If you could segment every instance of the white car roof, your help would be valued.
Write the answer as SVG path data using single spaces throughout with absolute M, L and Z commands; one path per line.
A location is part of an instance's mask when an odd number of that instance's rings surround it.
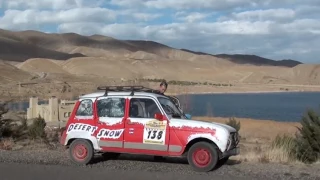
M 95 98 L 104 96 L 105 92 L 106 91 L 98 91 L 100 92 L 91 93 L 80 96 L 79 99 Z M 134 96 L 145 96 L 157 98 L 160 97 L 166 97 L 160 94 L 145 92 L 134 92 Z M 117 92 L 109 91 L 108 94 L 108 96 L 130 96 L 131 92 L 132 91 L 125 91 Z

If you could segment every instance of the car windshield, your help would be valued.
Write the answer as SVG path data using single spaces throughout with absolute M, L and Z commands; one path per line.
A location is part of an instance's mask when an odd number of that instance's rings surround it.
M 162 97 L 158 97 L 158 99 L 161 105 L 168 115 L 169 114 L 173 116 L 171 117 L 180 118 L 181 118 L 182 115 L 178 108 L 169 98 Z

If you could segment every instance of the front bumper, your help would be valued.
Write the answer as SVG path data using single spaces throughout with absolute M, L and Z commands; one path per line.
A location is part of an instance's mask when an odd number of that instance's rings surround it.
M 233 156 L 239 155 L 240 153 L 240 147 L 236 147 L 234 148 L 229 150 L 222 153 L 222 158 Z

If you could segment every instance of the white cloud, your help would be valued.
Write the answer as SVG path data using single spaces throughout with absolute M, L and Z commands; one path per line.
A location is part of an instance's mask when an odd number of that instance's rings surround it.
M 184 11 L 180 11 L 175 14 L 175 18 L 179 20 L 185 21 L 190 23 L 200 21 L 211 15 L 211 13 L 202 13 L 196 12 L 188 13 Z
M 132 15 L 135 19 L 144 21 L 148 21 L 153 20 L 157 18 L 163 16 L 160 14 L 156 14 L 140 13 L 133 13 Z
M 154 8 L 163 9 L 167 8 L 178 9 L 187 9 L 195 8 L 216 9 L 221 9 L 232 8 L 240 6 L 247 6 L 252 4 L 250 0 L 196 0 L 198 1 L 192 0 L 111 0 L 111 4 L 120 6 L 129 7 L 139 7 L 144 6 L 150 8 Z
M 163 25 L 146 26 L 137 24 L 112 24 L 108 25 L 98 24 L 94 24 L 90 25 L 93 31 L 88 34 L 98 33 L 108 35 L 120 39 L 144 39 L 153 40 L 180 48 L 187 48 L 198 51 L 202 51 L 214 53 L 241 53 L 262 55 L 266 57 L 281 59 L 302 59 L 314 60 L 318 51 L 317 47 L 319 46 L 320 38 L 318 34 L 320 30 L 320 20 L 298 20 L 284 24 L 279 24 L 269 21 L 254 22 L 244 21 L 230 21 L 210 23 L 175 23 Z M 89 33 L 82 30 L 83 26 L 73 24 L 73 26 L 60 26 L 61 32 L 76 32 L 82 34 Z
M 231 17 L 238 20 L 261 21 L 271 20 L 278 21 L 287 20 L 291 20 L 295 18 L 295 11 L 291 9 L 287 9 L 279 8 L 281 9 L 276 9 L 258 10 L 246 11 L 238 13 L 232 13 Z
M 9 10 L 5 11 L 4 16 L 0 18 L 0 28 L 10 28 L 8 29 L 16 28 L 20 29 L 31 28 L 35 26 L 39 26 L 49 24 L 71 23 L 82 22 L 100 22 L 107 23 L 116 20 L 116 14 L 114 11 L 102 8 L 77 8 L 73 9 L 56 11 L 43 11 L 30 9 L 26 10 Z
M 2 0 L 0 3 L 0 7 L 1 7 L 5 9 L 43 9 L 41 8 L 49 9 L 65 9 L 76 8 L 89 7 L 93 7 L 99 5 L 103 1 L 99 0 L 89 0 L 91 1 L 83 0 Z
M 320 44 L 320 0 L 306 0 L 302 1 L 296 0 L 267 0 L 263 1 L 259 0 L 163 0 L 108 0 L 112 6 L 102 6 L 106 1 L 98 0 L 31 0 L 27 1 L 17 0 L 0 0 L 0 4 L 5 13 L 0 18 L 0 28 L 15 30 L 33 29 L 37 30 L 49 27 L 60 32 L 73 32 L 86 35 L 101 34 L 120 39 L 145 39 L 157 41 L 178 48 L 184 48 L 211 53 L 242 53 L 253 54 L 276 59 L 293 59 L 309 61 L 318 60 L 318 48 Z M 109 9 L 115 5 L 119 5 L 118 9 Z M 46 28 L 45 31 L 50 31 Z
M 251 8 L 271 8 L 279 6 L 290 6 L 303 5 L 308 4 L 314 6 L 320 6 L 320 1 L 318 0 L 262 0 L 110 0 L 110 4 L 125 7 L 136 7 L 140 8 L 144 7 L 162 9 L 168 8 L 173 9 L 200 9 L 223 10 L 240 9 Z

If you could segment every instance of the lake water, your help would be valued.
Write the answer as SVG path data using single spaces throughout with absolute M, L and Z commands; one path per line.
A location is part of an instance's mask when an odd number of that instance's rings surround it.
M 184 106 L 185 111 L 195 116 L 201 116 L 238 117 L 260 119 L 267 119 L 279 121 L 294 122 L 300 121 L 302 115 L 306 112 L 307 108 L 312 108 L 316 110 L 320 110 L 320 92 L 285 92 L 281 93 L 249 93 L 227 94 L 212 94 L 190 95 L 186 95 L 178 96 Z M 9 105 L 10 109 L 15 110 L 26 110 L 28 106 L 29 102 L 25 102 L 21 103 L 14 103 Z M 183 104 L 188 104 L 187 106 Z
M 189 102 L 190 106 L 186 106 L 185 109 L 194 116 L 206 116 L 206 115 L 222 117 L 232 117 L 230 116 L 238 117 L 260 119 L 267 119 L 279 121 L 292 122 L 297 122 L 301 120 L 301 116 L 306 112 L 307 108 L 312 108 L 318 112 L 320 109 L 320 92 L 284 92 L 282 93 L 253 93 L 221 94 L 208 94 L 183 96 L 179 96 L 183 103 Z

